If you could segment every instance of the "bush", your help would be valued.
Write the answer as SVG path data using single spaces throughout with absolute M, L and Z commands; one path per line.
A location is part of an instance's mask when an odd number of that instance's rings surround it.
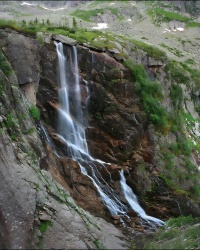
M 29 107 L 29 112 L 31 117 L 35 120 L 37 121 L 40 120 L 40 111 L 36 106 L 32 105 Z

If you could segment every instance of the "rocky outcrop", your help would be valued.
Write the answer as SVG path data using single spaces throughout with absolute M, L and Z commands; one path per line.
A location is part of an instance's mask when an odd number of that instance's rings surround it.
M 88 114 L 88 121 L 89 125 L 86 131 L 89 149 L 92 156 L 112 163 L 117 166 L 108 169 L 116 183 L 112 184 L 115 189 L 119 190 L 118 182 L 119 180 L 119 169 L 128 169 L 127 182 L 141 199 L 140 201 L 150 214 L 162 218 L 168 218 L 182 214 L 183 208 L 179 209 L 179 198 L 186 201 L 187 197 L 175 194 L 173 190 L 166 186 L 164 181 L 160 178 L 161 168 L 158 167 L 161 161 L 156 155 L 156 148 L 159 143 L 154 141 L 153 135 L 157 133 L 153 130 L 148 129 L 146 117 L 140 108 L 139 103 L 139 99 L 134 92 L 134 81 L 131 76 L 130 71 L 105 52 L 100 52 L 88 50 L 81 46 L 78 47 L 79 70 L 83 101 L 86 91 L 86 85 L 90 91 L 90 96 L 87 102 Z M 101 202 L 98 198 L 98 194 L 93 188 L 91 181 L 81 175 L 80 171 L 74 163 L 61 162 L 56 164 L 58 167 L 56 171 L 60 173 L 59 181 L 67 188 L 78 204 L 90 211 L 95 215 L 101 214 L 102 218 L 109 219 L 109 214 Z M 62 151 L 62 144 L 53 134 L 56 127 L 56 115 L 55 105 L 51 105 L 52 99 L 55 104 L 58 102 L 57 97 L 57 88 L 56 73 L 54 65 L 56 56 L 53 46 L 48 46 L 48 53 L 47 48 L 43 48 L 45 52 L 42 58 L 43 71 L 37 99 L 40 107 L 43 111 L 43 118 L 56 146 Z M 148 67 L 156 66 L 159 67 L 158 73 L 162 74 L 163 63 L 157 60 L 151 59 L 144 54 L 144 59 L 143 64 Z M 184 214 L 192 213 L 196 215 L 197 206 L 191 203 L 185 210 Z M 71 47 L 66 45 L 64 48 L 67 61 L 71 63 Z M 172 197 L 169 206 L 166 202 L 166 188 Z M 105 179 L 109 181 L 109 177 L 106 170 L 101 172 Z M 148 200 L 154 199 L 156 205 L 151 207 Z M 163 186 L 162 191 L 156 188 L 159 182 L 159 187 Z M 145 202 L 141 197 L 150 197 Z M 82 196 L 87 191 L 87 198 Z M 50 165 L 48 170 L 54 172 Z M 50 52 L 52 60 L 48 60 Z M 87 105 L 84 101 L 82 105 Z M 96 207 L 101 207 L 100 211 Z M 70 76 L 72 72 L 68 72 Z
M 31 99 L 27 100 L 20 86 L 17 75 L 22 79 L 26 79 L 26 76 L 19 74 L 18 69 L 13 66 L 14 70 L 8 77 L 0 70 L 1 88 L 0 103 L 1 108 L 0 115 L 0 173 L 1 177 L 0 212 L 0 248 L 5 249 L 27 249 L 31 248 L 38 249 L 45 248 L 86 249 L 91 248 L 93 249 L 102 247 L 104 248 L 127 249 L 127 244 L 122 233 L 112 225 L 100 218 L 96 218 L 76 205 L 66 189 L 55 181 L 45 169 L 42 170 L 40 168 L 45 168 L 45 162 L 51 162 L 50 157 L 40 138 L 38 129 L 29 112 L 29 108 Z M 31 42 L 31 39 L 18 35 L 14 32 L 14 38 Z M 14 47 L 8 54 L 12 60 Z M 40 49 L 33 55 L 37 58 L 40 54 Z M 12 47 L 9 43 L 3 49 L 8 52 L 7 46 Z M 56 168 L 53 164 L 52 168 Z M 35 61 L 36 65 L 39 62 Z
M 54 42 L 50 42 L 41 46 L 32 38 L 10 31 L 2 31 L 0 42 L 13 70 L 12 74 L 6 77 L 2 70 L 0 75 L 2 84 L 1 88 L 0 133 L 1 138 L 0 147 L 0 169 L 2 178 L 1 187 L 1 215 L 1 248 L 55 248 L 78 249 L 97 248 L 120 249 L 127 248 L 127 244 L 123 234 L 114 226 L 103 220 L 112 221 L 117 226 L 121 227 L 120 217 L 111 217 L 100 198 L 96 189 L 90 179 L 82 174 L 76 162 L 66 157 L 64 144 L 57 135 L 58 81 L 57 55 Z M 162 219 L 167 219 L 174 216 L 191 214 L 195 216 L 200 214 L 198 205 L 187 194 L 180 194 L 170 187 L 162 177 L 162 173 L 166 173 L 165 163 L 161 155 L 162 145 L 175 141 L 176 136 L 171 133 L 162 136 L 156 132 L 153 126 L 149 126 L 147 118 L 142 109 L 139 97 L 135 92 L 135 81 L 132 77 L 130 71 L 112 57 L 109 51 L 93 51 L 91 47 L 87 49 L 77 44 L 78 52 L 78 58 L 83 108 L 85 113 L 87 108 L 88 127 L 86 131 L 89 149 L 92 156 L 113 164 L 107 164 L 105 169 L 100 170 L 105 180 L 109 181 L 111 175 L 112 179 L 111 185 L 116 192 L 120 192 L 119 177 L 119 170 L 123 169 L 126 176 L 127 182 L 137 195 L 141 204 L 149 214 Z M 162 68 L 164 63 L 147 57 L 145 53 L 139 56 L 140 50 L 136 59 L 136 51 L 130 55 L 135 58 L 135 62 L 141 62 L 147 67 L 158 67 L 158 79 L 165 79 Z M 47 141 L 47 136 L 40 125 L 30 117 L 29 107 L 36 102 L 41 112 L 41 119 L 53 143 Z M 128 225 L 138 232 L 142 232 L 146 229 L 141 227 L 140 220 L 133 211 L 129 211 L 132 216 Z M 68 62 L 73 65 L 70 45 L 67 41 L 64 46 L 64 51 Z M 187 102 L 185 107 L 193 113 L 194 107 Z M 178 167 L 182 166 L 181 157 L 177 158 Z M 69 87 L 73 96 L 73 86 L 69 80 Z M 169 92 L 170 84 L 165 82 L 164 86 Z M 70 79 L 73 74 L 69 68 L 67 73 Z M 171 105 L 167 94 L 164 102 Z M 89 89 L 89 98 L 87 99 L 87 90 Z M 169 110 L 173 112 L 173 107 L 169 106 Z M 25 47 L 24 54 L 20 52 Z M 124 204 L 127 202 L 121 197 Z M 187 189 L 191 187 L 189 182 Z
M 36 104 L 36 94 L 40 77 L 40 52 L 39 54 L 40 48 L 39 43 L 34 39 L 30 37 L 27 37 L 14 31 L 10 32 L 9 29 L 7 32 L 1 31 L 5 36 L 1 41 L 5 43 L 3 49 L 8 59 L 12 66 L 12 67 L 16 74 L 18 81 L 22 88 L 25 93 L 26 97 L 34 104 Z
M 39 44 L 36 40 L 17 33 L 18 32 L 12 32 L 8 35 L 7 39 L 7 43 L 5 48 L 4 51 L 6 55 L 11 63 L 13 68 L 16 73 L 19 83 L 20 84 L 31 83 L 35 82 L 38 83 L 40 78 L 40 53 L 37 52 L 40 50 Z
M 52 39 L 59 42 L 69 45 L 71 45 L 72 46 L 77 44 L 77 41 L 71 38 L 61 35 L 54 35 L 56 34 L 52 35 Z

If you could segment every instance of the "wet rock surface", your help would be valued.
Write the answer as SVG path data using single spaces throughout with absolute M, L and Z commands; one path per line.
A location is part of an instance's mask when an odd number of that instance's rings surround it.
M 139 197 L 139 201 L 147 210 L 150 215 L 166 219 L 181 214 L 180 210 L 177 205 L 177 197 L 171 189 L 172 198 L 170 204 L 166 203 L 166 196 L 168 188 L 160 178 L 160 170 L 154 163 L 155 151 L 154 153 L 155 144 L 151 138 L 152 135 L 146 127 L 146 119 L 139 107 L 139 101 L 137 97 L 134 93 L 134 81 L 126 68 L 106 53 L 86 50 L 82 46 L 78 46 L 79 71 L 83 102 L 83 106 L 87 103 L 83 101 L 86 97 L 86 86 L 90 91 L 90 95 L 87 104 L 88 112 L 87 117 L 89 125 L 86 131 L 89 149 L 92 156 L 110 163 L 114 163 L 117 166 L 109 169 L 112 179 L 116 182 L 115 189 L 119 190 L 119 170 L 124 169 L 128 170 L 126 177 L 128 184 Z M 55 59 L 49 62 L 47 68 L 45 63 L 49 55 L 45 52 L 42 62 L 44 69 L 42 79 L 46 79 L 49 71 L 51 75 L 51 88 L 45 88 L 45 81 L 41 80 L 37 98 L 38 104 L 41 108 L 45 107 L 44 111 L 45 121 L 49 121 L 47 128 L 52 136 L 56 127 L 56 115 L 55 108 L 48 103 L 51 98 L 56 105 L 57 99 L 58 80 L 52 81 L 52 79 L 56 79 L 56 72 L 54 68 Z M 101 207 L 103 206 L 98 197 L 98 193 L 92 187 L 91 183 L 85 184 L 85 177 L 80 175 L 78 168 L 71 167 L 70 172 L 67 166 L 65 173 L 66 182 L 70 182 L 69 189 L 76 202 L 96 215 L 98 211 L 95 207 L 96 202 Z M 70 57 L 71 49 L 68 45 L 64 47 L 66 55 L 68 61 L 71 62 L 72 58 Z M 105 209 L 101 209 L 101 216 L 110 220 L 109 215 Z M 60 142 L 53 136 L 55 144 L 64 152 Z M 162 63 L 161 63 L 152 60 L 148 63 L 162 67 Z M 105 179 L 109 180 L 110 176 L 104 169 L 102 173 Z M 151 207 L 147 201 L 155 198 L 155 204 Z M 91 199 L 82 199 L 82 194 L 86 192 Z M 156 183 L 161 183 L 156 192 L 152 187 L 156 187 Z M 195 214 L 195 205 L 193 204 L 190 211 Z M 187 200 L 185 196 L 180 196 L 182 200 Z M 145 201 L 143 196 L 150 197 Z M 48 48 L 54 53 L 51 46 Z M 64 173 L 62 169 L 61 176 Z
M 1 230 L 0 235 L 0 247 L 3 249 L 39 249 L 43 248 L 47 249 L 54 248 L 58 249 L 62 248 L 67 249 L 84 249 L 101 247 L 111 249 L 127 249 L 127 244 L 124 235 L 112 225 L 100 218 L 96 218 L 76 205 L 74 201 L 67 190 L 52 178 L 50 173 L 46 171 L 49 167 L 50 162 L 55 168 L 56 158 L 52 152 L 51 156 L 53 160 L 50 159 L 50 152 L 51 148 L 45 148 L 39 136 L 39 124 L 35 124 L 30 115 L 28 109 L 31 103 L 31 97 L 28 101 L 21 89 L 20 89 L 18 80 L 14 72 L 7 78 L 1 70 L 0 73 L 1 81 L 7 84 L 7 88 L 1 92 L 0 101 L 2 108 L 0 112 L 0 171 L 1 181 L 0 186 L 1 190 L 0 199 L 0 226 Z M 29 133 L 24 129 L 33 129 Z
M 136 235 L 147 234 L 154 231 L 151 226 L 146 224 L 130 209 L 126 218 L 119 215 L 112 218 L 102 202 L 96 189 L 89 178 L 81 173 L 77 163 L 66 157 L 66 147 L 57 135 L 58 84 L 59 80 L 55 47 L 53 42 L 40 47 L 33 40 L 13 32 L 9 38 L 0 39 L 0 42 L 4 44 L 4 50 L 12 65 L 12 57 L 18 52 L 14 51 L 15 43 L 19 46 L 29 43 L 26 53 L 31 56 L 27 62 L 27 67 L 34 83 L 39 83 L 39 88 L 33 88 L 30 92 L 19 88 L 20 84 L 28 83 L 26 72 L 13 63 L 13 68 L 16 72 L 8 78 L 1 72 L 0 78 L 6 82 L 8 87 L 6 91 L 0 98 L 3 107 L 0 112 L 1 139 L 0 144 L 0 168 L 2 177 L 0 198 L 1 202 L 1 215 L 0 219 L 2 248 L 66 248 L 83 249 L 99 247 L 105 247 L 109 249 L 127 249 L 127 243 L 124 235 L 120 232 L 126 223 L 125 235 L 128 232 Z M 160 176 L 162 162 L 157 157 L 156 143 L 160 138 L 154 136 L 154 131 L 148 127 L 147 120 L 140 107 L 138 96 L 134 92 L 134 81 L 128 69 L 106 53 L 86 50 L 79 45 L 78 49 L 79 59 L 79 68 L 83 108 L 87 106 L 89 111 L 87 115 L 88 123 L 87 134 L 89 149 L 92 156 L 112 164 L 106 165 L 106 169 L 101 169 L 101 173 L 112 186 L 117 193 L 120 189 L 119 177 L 119 170 L 124 170 L 128 184 L 137 195 L 140 203 L 145 210 L 147 214 L 162 219 L 191 214 L 197 217 L 200 213 L 198 205 L 185 195 L 175 193 L 163 180 Z M 41 117 L 46 129 L 51 137 L 55 148 L 46 143 L 45 136 L 41 134 L 41 127 L 33 122 L 27 109 L 35 99 L 42 113 Z M 11 112 L 16 123 L 11 127 L 3 125 L 8 123 L 7 115 Z M 64 48 L 68 62 L 72 61 L 70 54 L 71 47 L 66 44 Z M 87 103 L 87 91 L 88 87 L 90 91 L 90 97 Z M 73 86 L 69 85 L 73 97 L 74 91 Z M 126 200 L 120 197 L 124 204 L 128 204 Z M 155 62 L 151 61 L 150 66 L 155 65 Z M 67 73 L 72 76 L 72 71 Z M 32 133 L 27 133 L 33 128 Z M 30 55 L 33 51 L 35 55 Z M 157 66 L 161 66 L 158 62 Z

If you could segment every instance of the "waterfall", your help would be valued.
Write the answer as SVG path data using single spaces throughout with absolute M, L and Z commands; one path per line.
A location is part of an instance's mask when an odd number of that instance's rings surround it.
M 72 69 L 73 75 L 70 79 L 73 83 L 69 82 L 66 72 L 71 66 L 70 62 L 67 61 L 63 51 L 63 44 L 55 42 L 58 57 L 60 82 L 59 93 L 60 108 L 58 109 L 59 117 L 59 124 L 58 135 L 68 149 L 68 156 L 78 162 L 81 172 L 90 178 L 97 190 L 104 203 L 112 215 L 126 215 L 126 214 L 130 208 L 122 203 L 118 195 L 114 189 L 112 189 L 102 176 L 99 170 L 103 168 L 109 173 L 111 182 L 112 181 L 111 176 L 106 167 L 110 163 L 106 163 L 98 159 L 93 158 L 89 153 L 86 138 L 85 131 L 86 127 L 81 103 L 81 91 L 80 87 L 78 69 L 77 50 L 75 46 L 72 46 L 72 58 L 73 65 Z M 163 221 L 147 215 L 140 206 L 135 195 L 127 184 L 124 176 L 123 171 L 120 172 L 121 180 L 120 181 L 123 193 L 131 208 L 137 212 L 139 216 L 145 220 L 153 222 L 158 225 L 162 225 Z M 70 102 L 70 93 L 73 93 L 73 103 Z M 86 93 L 88 89 L 86 85 Z M 73 90 L 68 89 L 73 87 Z M 71 103 L 73 107 L 71 109 Z
M 130 206 L 135 212 L 139 214 L 139 216 L 145 220 L 154 222 L 160 226 L 164 224 L 163 221 L 160 220 L 151 216 L 148 216 L 143 209 L 139 204 L 136 196 L 133 192 L 131 188 L 126 184 L 126 181 L 124 175 L 123 170 L 121 170 L 120 173 L 121 180 L 120 181 L 123 192 L 126 199 Z
M 74 81 L 73 83 L 74 87 L 73 94 L 74 94 L 73 98 L 75 102 L 73 106 L 74 111 L 72 115 L 72 110 L 70 110 L 69 99 L 69 91 L 66 73 L 66 59 L 64 55 L 63 48 L 63 43 L 55 43 L 56 45 L 58 57 L 59 69 L 60 84 L 59 93 L 59 99 L 61 106 L 59 110 L 59 129 L 59 133 L 61 137 L 65 140 L 68 145 L 69 156 L 76 160 L 81 157 L 80 153 L 88 154 L 88 149 L 86 141 L 85 132 L 85 126 L 80 122 L 83 122 L 83 116 L 81 106 L 81 97 L 79 79 L 78 72 L 77 57 L 77 53 L 76 48 L 72 45 L 73 50 L 74 60 Z M 78 120 L 75 122 L 74 120 Z

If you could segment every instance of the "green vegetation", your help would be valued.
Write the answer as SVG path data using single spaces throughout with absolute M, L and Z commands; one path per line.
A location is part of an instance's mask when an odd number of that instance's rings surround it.
M 165 10 L 161 8 L 156 7 L 151 9 L 150 8 L 147 12 L 152 18 L 153 20 L 157 20 L 159 22 L 167 22 L 175 20 L 177 21 L 186 22 L 192 21 L 192 19 L 181 15 L 179 13 L 166 11 Z
M 173 153 L 170 151 L 164 151 L 163 154 L 163 159 L 165 162 L 165 167 L 169 170 L 170 170 L 174 169 L 175 165 L 175 157 L 174 153 Z
M 173 82 L 186 84 L 188 87 L 190 80 L 190 78 L 187 72 L 182 66 L 181 68 L 181 64 L 175 61 L 171 60 L 166 64 L 166 65 L 164 69 L 167 74 L 168 78 L 173 81 Z
M 168 7 L 170 6 L 165 6 L 160 3 L 159 2 L 158 4 L 159 0 L 157 3 L 157 7 L 150 8 L 147 12 L 152 19 L 154 23 L 167 22 L 172 21 L 176 21 L 185 22 L 187 28 L 200 27 L 200 23 L 198 22 L 193 21 L 193 18 L 190 18 L 180 14 L 176 12 L 167 11 L 162 8 L 163 7 Z M 158 5 L 159 3 L 160 7 L 158 7 Z
M 193 65 L 197 63 L 192 59 L 188 59 L 184 61 L 184 64 L 188 65 L 186 64 Z
M 29 107 L 29 112 L 31 117 L 35 120 L 37 121 L 40 120 L 40 111 L 36 106 L 32 105 Z
M 102 250 L 106 248 L 102 246 L 101 245 L 99 241 L 99 239 L 94 239 L 96 240 L 93 240 L 94 245 L 98 248 L 96 249 L 101 249 Z
M 41 35 L 37 35 L 38 32 L 49 33 L 59 34 L 70 37 L 76 40 L 81 43 L 89 43 L 93 46 L 98 48 L 102 48 L 111 49 L 115 48 L 119 49 L 115 43 L 116 41 L 120 40 L 122 46 L 126 47 L 126 42 L 132 42 L 135 46 L 134 50 L 139 49 L 146 51 L 147 55 L 158 60 L 166 61 L 166 53 L 158 48 L 151 46 L 143 42 L 128 38 L 124 36 L 118 36 L 108 33 L 103 32 L 98 30 L 94 30 L 90 31 L 85 29 L 78 28 L 77 22 L 75 18 L 73 18 L 73 28 L 69 28 L 67 22 L 65 26 L 61 25 L 56 26 L 50 25 L 50 20 L 42 20 L 42 24 L 36 19 L 33 21 L 29 21 L 28 23 L 23 19 L 20 24 L 15 21 L 9 21 L 0 19 L 0 28 L 6 28 L 8 27 L 15 30 L 19 32 L 30 34 L 36 36 L 37 40 L 43 45 L 43 39 Z M 120 56 L 125 58 L 128 56 L 122 51 L 120 51 Z M 111 10 L 115 13 L 114 9 Z
M 82 10 L 77 10 L 71 13 L 70 15 L 73 16 L 77 17 L 88 22 L 92 21 L 91 20 L 91 17 L 97 16 L 98 14 L 102 14 L 104 13 L 104 9 L 93 9 L 95 10 L 90 10 L 86 11 Z
M 11 74 L 12 70 L 5 57 L 2 50 L 0 48 L 0 68 L 4 73 L 7 77 L 8 76 Z
M 28 25 L 22 21 L 22 23 L 21 24 L 16 22 L 17 21 L 12 20 L 8 20 L 0 19 L 0 28 L 10 28 L 15 30 L 19 32 L 23 32 L 29 34 L 36 34 L 36 33 L 38 29 L 38 28 L 35 24 L 29 23 Z
M 178 57 L 182 57 L 184 55 L 176 48 L 172 48 L 162 43 L 161 42 L 160 46 L 167 49 L 172 53 Z
M 14 127 L 15 123 L 13 119 L 13 117 L 11 113 L 10 112 L 7 116 L 7 125 L 9 128 Z
M 137 92 L 139 96 L 145 112 L 147 113 L 149 121 L 154 124 L 157 129 L 163 132 L 168 128 L 169 124 L 169 119 L 170 117 L 168 113 L 164 107 L 160 104 L 160 100 L 162 99 L 162 92 L 160 84 L 158 82 L 154 82 L 150 81 L 149 77 L 146 71 L 142 65 L 135 64 L 129 59 L 124 62 L 124 65 L 130 69 L 133 76 L 135 80 L 135 88 L 136 94 Z
M 99 14 L 103 15 L 106 9 L 111 11 L 112 14 L 117 15 L 118 15 L 118 10 L 115 8 L 109 8 L 108 6 L 108 8 L 88 10 L 87 11 L 85 10 L 77 10 L 71 13 L 70 15 L 73 16 L 77 17 L 85 21 L 90 22 L 92 21 L 91 18 L 99 15 Z
M 172 84 L 170 88 L 170 96 L 172 100 L 173 105 L 175 110 L 178 109 L 179 111 L 182 107 L 183 99 L 183 92 L 182 88 L 178 85 L 174 84 Z
M 5 92 L 7 88 L 7 84 L 4 82 L 0 82 L 0 95 L 3 94 L 4 90 Z M 2 106 L 1 107 L 2 109 Z
M 187 72 L 188 76 L 189 74 L 190 81 L 192 81 L 195 85 L 195 90 L 198 90 L 200 86 L 200 70 L 195 69 L 191 67 L 191 60 L 188 64 L 188 61 L 184 61 L 186 62 L 181 62 L 180 64 L 184 71 Z
M 193 192 L 196 197 L 200 197 L 200 189 L 199 185 L 196 185 L 196 183 L 192 188 L 191 190 L 192 194 Z
M 138 48 L 139 49 L 140 49 L 146 52 L 148 56 L 149 56 L 158 60 L 165 61 L 166 59 L 166 53 L 162 50 L 158 49 L 158 48 L 147 44 L 141 41 L 136 40 L 132 39 L 128 39 L 129 41 L 134 43 Z
M 53 222 L 49 221 L 42 221 L 40 226 L 39 227 L 40 232 L 44 233 L 45 232 L 47 231 L 49 227 L 53 225 Z
M 173 218 L 168 221 L 167 222 L 165 227 L 161 228 L 160 228 L 155 237 L 151 240 L 150 244 L 146 245 L 144 249 L 199 249 L 200 245 L 200 218 L 198 217 L 194 218 L 190 215 L 191 216 L 181 216 L 177 218 Z
M 176 142 L 170 144 L 169 148 L 174 155 L 178 156 L 182 155 L 186 156 L 190 156 L 193 148 L 195 148 L 195 146 L 190 139 L 188 139 L 183 136 L 179 136 L 176 141 Z
M 200 23 L 198 22 L 193 22 L 191 21 L 187 23 L 186 26 L 186 27 L 190 28 L 189 27 L 193 28 L 198 27 L 200 27 Z

